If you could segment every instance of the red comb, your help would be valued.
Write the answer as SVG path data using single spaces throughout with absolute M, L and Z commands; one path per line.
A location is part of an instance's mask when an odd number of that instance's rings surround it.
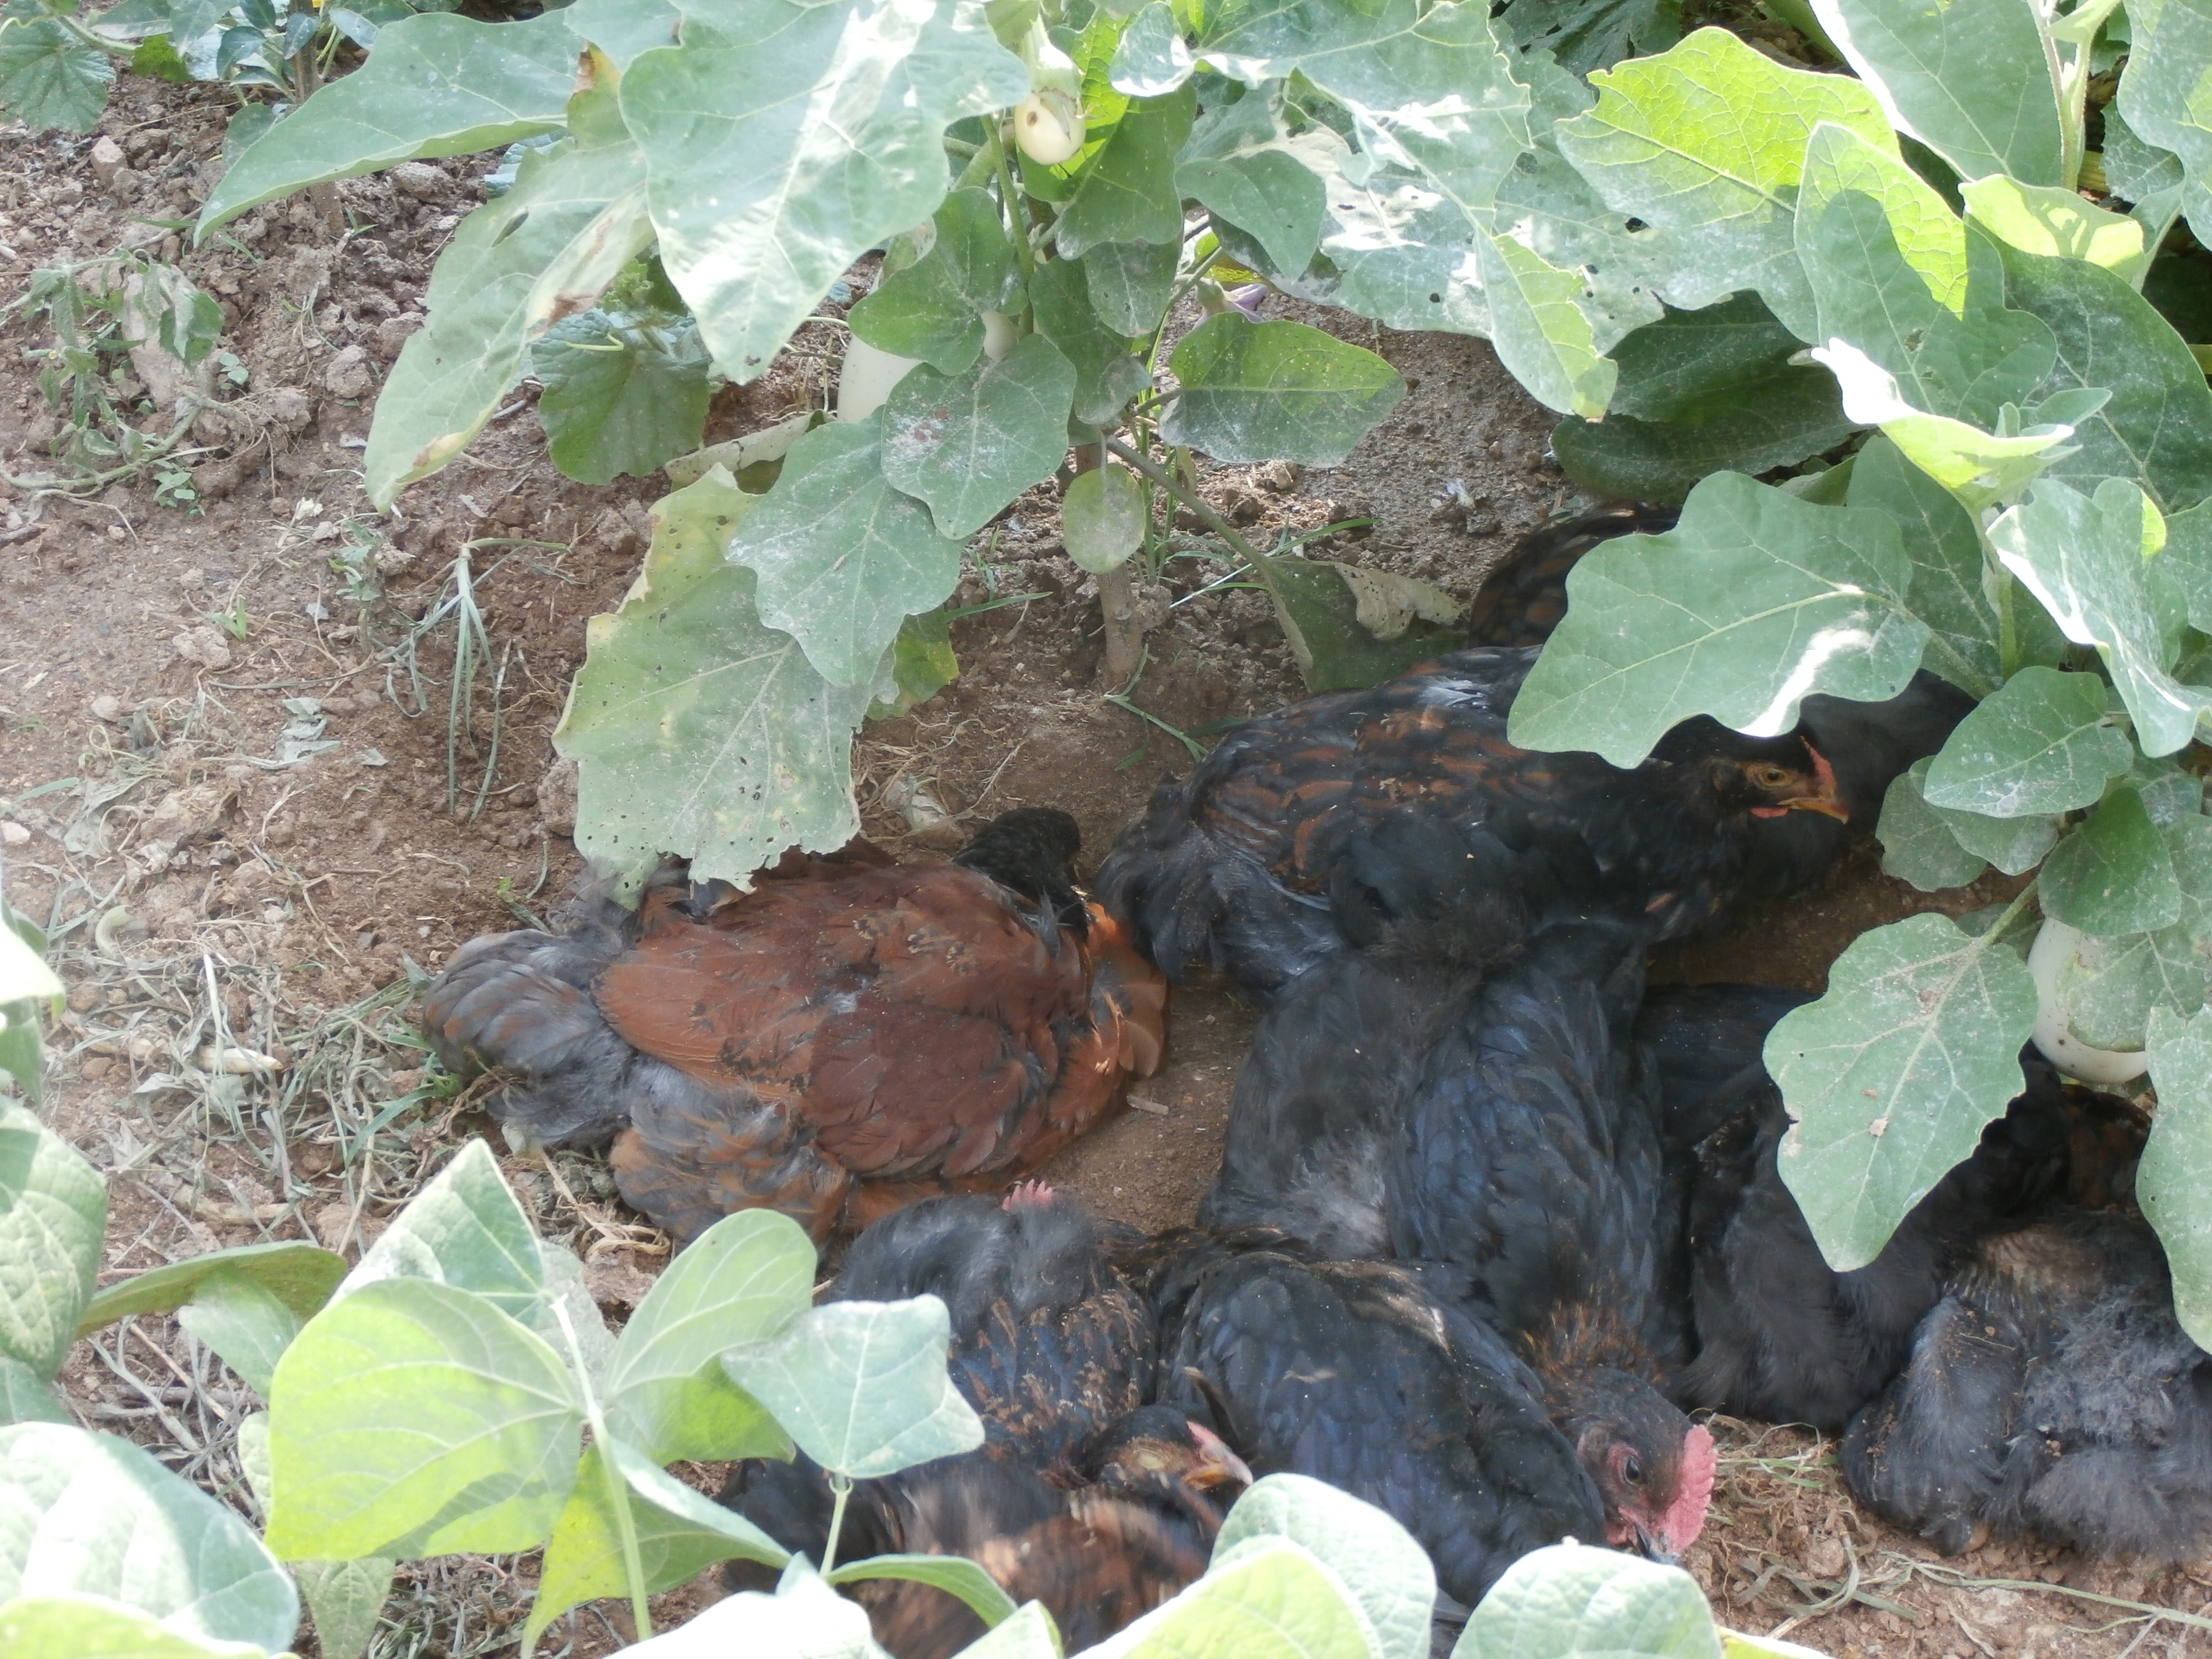
M 1017 1184 L 1010 1190 L 1002 1202 L 1002 1208 L 1010 1213 L 1025 1208 L 1043 1208 L 1052 1204 L 1057 1197 L 1054 1189 L 1042 1180 L 1031 1180 Z
M 1662 1517 L 1660 1528 L 1668 1552 L 1680 1556 L 1702 1533 L 1717 1474 L 1717 1455 L 1711 1435 L 1703 1425 L 1694 1425 L 1683 1441 L 1680 1480 L 1675 1497 Z

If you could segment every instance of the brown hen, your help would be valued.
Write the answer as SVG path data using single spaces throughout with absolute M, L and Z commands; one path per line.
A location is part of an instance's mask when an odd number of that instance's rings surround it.
M 601 906 L 556 934 L 531 929 L 474 940 L 459 952 L 427 994 L 423 1014 L 433 1043 L 449 1066 L 502 1066 L 518 1079 L 491 1106 L 513 1134 L 547 1146 L 606 1144 L 623 1196 L 686 1241 L 728 1212 L 765 1206 L 793 1216 L 818 1237 L 935 1192 L 997 1190 L 1050 1157 L 1119 1106 L 1127 1076 L 1149 1074 L 1158 1060 L 1164 982 L 1073 884 L 1079 831 L 1065 812 L 1026 808 L 994 819 L 948 866 L 898 866 L 864 844 L 829 857 L 789 855 L 745 893 L 664 866 L 634 915 Z

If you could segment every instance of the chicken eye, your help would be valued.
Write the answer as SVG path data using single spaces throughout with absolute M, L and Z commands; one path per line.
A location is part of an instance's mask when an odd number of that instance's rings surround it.
M 1625 1461 L 1622 1470 L 1623 1478 L 1631 1485 L 1641 1485 L 1644 1478 L 1644 1472 L 1641 1462 L 1632 1453 Z
M 1787 769 L 1778 765 L 1770 763 L 1755 767 L 1753 774 L 1753 781 L 1762 787 L 1778 788 L 1790 781 L 1790 774 Z

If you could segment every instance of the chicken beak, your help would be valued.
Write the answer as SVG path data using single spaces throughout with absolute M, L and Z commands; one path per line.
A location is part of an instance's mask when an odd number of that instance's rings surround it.
M 1842 798 L 1839 785 L 1832 765 L 1808 743 L 1805 747 L 1814 763 L 1817 792 L 1783 802 L 1784 809 L 1814 811 L 1848 823 L 1850 816 L 1849 808 Z
M 1255 1479 L 1248 1465 L 1232 1451 L 1218 1436 L 1201 1425 L 1191 1423 L 1189 1426 L 1199 1449 L 1199 1461 L 1184 1478 L 1186 1485 L 1202 1491 L 1233 1482 L 1239 1488 L 1250 1486 Z
M 1648 1559 L 1662 1565 L 1679 1565 L 1680 1553 L 1669 1548 L 1664 1537 L 1636 1522 L 1633 1528 L 1638 1553 Z

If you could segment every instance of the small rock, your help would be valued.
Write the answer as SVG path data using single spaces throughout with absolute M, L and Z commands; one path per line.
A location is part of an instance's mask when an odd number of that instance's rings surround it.
M 94 143 L 90 153 L 90 163 L 94 174 L 103 185 L 113 185 L 119 170 L 125 165 L 125 155 L 122 148 L 112 136 L 102 135 Z
M 574 759 L 564 757 L 555 760 L 537 787 L 537 798 L 542 819 L 550 833 L 565 836 L 574 836 L 578 805 L 578 763 Z
M 1276 459 L 1261 465 L 1254 474 L 1256 482 L 1267 489 L 1279 493 L 1287 491 L 1295 486 L 1299 476 L 1299 467 L 1296 463 L 1283 459 Z
M 67 1005 L 71 1011 L 80 1013 L 90 1012 L 105 1005 L 106 998 L 103 988 L 89 982 L 81 982 L 69 992 Z
M 204 500 L 218 498 L 233 493 L 243 480 L 243 467 L 240 459 L 226 456 L 206 462 L 192 470 L 193 485 L 199 497 Z
M 1843 1540 L 1832 1534 L 1825 1534 L 1811 1540 L 1804 1553 L 1804 1564 L 1808 1571 L 1818 1578 L 1829 1579 L 1841 1577 L 1850 1563 Z
M 610 506 L 600 514 L 588 533 L 587 539 L 611 555 L 625 557 L 634 556 L 643 550 L 646 539 L 635 525 L 617 508 Z
M 640 1268 L 631 1251 L 617 1247 L 594 1255 L 582 1269 L 586 1287 L 597 1304 L 635 1309 L 652 1289 L 655 1279 Z
M 80 1078 L 88 1082 L 97 1082 L 116 1069 L 116 1061 L 107 1057 L 96 1055 L 85 1060 L 79 1069 Z
M 423 322 L 423 313 L 410 309 L 385 319 L 375 325 L 373 341 L 376 355 L 381 359 L 388 362 L 397 357 L 407 341 Z
M 235 799 L 235 787 L 205 782 L 173 790 L 161 798 L 142 823 L 140 834 L 145 841 L 164 842 L 174 848 L 212 833 L 222 824 Z
M 30 838 L 30 830 L 25 826 L 12 821 L 0 822 L 0 843 L 9 847 L 18 847 L 27 843 Z
M 214 626 L 204 624 L 181 631 L 168 642 L 174 654 L 185 661 L 211 670 L 221 670 L 229 666 L 233 659 L 232 653 L 222 634 Z
M 441 170 L 422 161 L 408 161 L 390 169 L 386 177 L 399 193 L 416 200 L 425 202 L 444 201 L 453 194 L 453 180 Z
M 359 345 L 349 345 L 339 352 L 325 371 L 323 383 L 325 390 L 334 397 L 343 399 L 357 399 L 367 396 L 375 386 L 375 374 L 368 366 L 367 351 Z

